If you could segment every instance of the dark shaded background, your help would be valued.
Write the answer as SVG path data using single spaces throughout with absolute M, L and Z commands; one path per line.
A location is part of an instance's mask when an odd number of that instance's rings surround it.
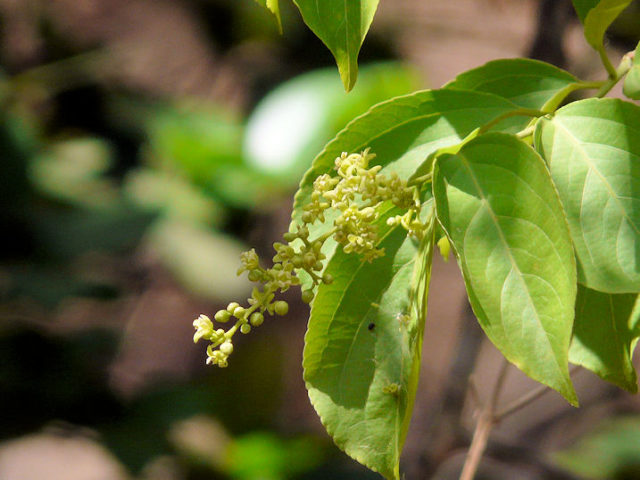
M 238 340 L 228 370 L 205 367 L 204 345 L 192 344 L 192 319 L 247 296 L 248 284 L 235 276 L 239 253 L 251 245 L 268 258 L 271 244 L 287 229 L 291 199 L 300 175 L 325 142 L 352 118 L 377 101 L 418 88 L 437 87 L 462 71 L 498 57 L 529 56 L 553 62 L 586 79 L 604 76 L 596 54 L 587 48 L 567 0 L 384 0 L 361 54 L 362 75 L 352 95 L 344 96 L 330 54 L 302 23 L 294 7 L 283 1 L 284 35 L 279 36 L 269 15 L 250 0 L 0 0 L 0 230 L 4 244 L 0 252 L 0 480 L 358 479 L 377 478 L 334 448 L 307 401 L 300 364 L 307 309 L 291 294 L 291 313 Z M 496 431 L 483 468 L 484 479 L 640 478 L 640 401 L 581 371 L 575 378 L 583 408 L 571 410 L 554 392 L 507 420 Z M 456 478 L 473 424 L 474 401 L 466 386 L 472 372 L 481 399 L 494 380 L 501 357 L 485 340 L 467 306 L 456 265 L 435 260 L 420 391 L 403 463 L 406 478 Z M 618 57 L 635 46 L 640 35 L 638 2 L 611 30 L 611 57 Z M 510 371 L 505 402 L 535 387 L 523 374 Z M 259 152 L 283 150 L 281 167 L 268 167 Z

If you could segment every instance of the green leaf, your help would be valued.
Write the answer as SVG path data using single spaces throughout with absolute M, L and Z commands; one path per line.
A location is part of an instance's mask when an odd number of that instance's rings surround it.
M 458 75 L 455 80 L 446 85 L 445 88 L 460 89 L 490 93 L 504 97 L 522 108 L 540 109 L 559 92 L 563 91 L 578 81 L 573 75 L 548 63 L 529 59 L 500 59 L 486 64 Z
M 610 293 L 634 293 L 640 291 L 640 134 L 640 107 L 624 101 L 609 98 L 578 101 L 560 109 L 552 119 L 539 121 L 534 135 L 536 147 L 548 163 L 566 213 L 579 264 L 579 281 L 589 288 Z
M 347 125 L 324 149 L 314 160 L 310 169 L 306 172 L 295 198 L 292 217 L 294 225 L 302 214 L 304 205 L 310 201 L 314 180 L 320 175 L 334 172 L 335 160 L 343 152 L 356 153 L 369 147 L 376 156 L 374 163 L 384 166 L 382 173 L 396 172 L 400 177 L 407 179 L 420 167 L 431 154 L 440 148 L 456 145 L 474 130 L 500 116 L 519 108 L 505 99 L 487 93 L 450 90 L 423 91 L 395 98 L 377 105 Z M 328 215 L 325 224 L 317 224 L 310 228 L 313 237 L 328 231 L 334 218 Z M 335 247 L 335 242 L 327 241 L 323 247 L 323 253 L 330 259 Z
M 333 172 L 335 160 L 343 152 L 356 153 L 368 148 L 376 154 L 375 163 L 394 171 L 404 178 L 408 178 L 430 154 L 440 148 L 456 145 L 479 126 L 483 125 L 506 113 L 517 110 L 518 106 L 497 96 L 478 92 L 459 91 L 446 89 L 422 91 L 392 99 L 377 105 L 348 124 L 324 149 L 314 160 L 310 169 L 306 172 L 295 198 L 293 217 L 295 221 L 302 213 L 302 207 L 310 200 L 314 180 L 320 175 Z
M 632 361 L 633 350 L 640 334 L 640 309 L 635 309 L 637 294 L 609 294 L 595 291 L 579 285 L 576 302 L 576 315 L 574 323 L 573 338 L 569 354 L 570 361 L 595 373 L 603 379 L 621 387 L 633 393 L 637 392 L 637 378 Z
M 572 0 L 575 9 L 580 19 L 583 24 L 586 17 L 590 10 L 594 8 L 601 0 Z
M 575 260 L 561 205 L 543 161 L 535 151 L 515 137 L 506 134 L 490 133 L 475 138 L 465 145 L 457 155 L 444 155 L 436 161 L 433 186 L 438 218 L 450 240 L 461 268 L 471 303 L 478 320 L 488 336 L 505 357 L 534 379 L 557 390 L 572 404 L 578 404 L 568 371 L 568 355 L 573 321 L 576 290 Z
M 345 90 L 350 91 L 355 84 L 358 71 L 357 60 L 360 49 L 371 24 L 378 5 L 378 0 L 294 0 L 300 11 L 304 21 L 308 26 L 325 44 L 334 55 Z
M 605 32 L 611 24 L 630 3 L 633 0 L 600 0 L 597 4 L 591 8 L 583 19 L 584 25 L 584 34 L 587 41 L 593 48 L 599 51 L 604 48 L 603 43 Z
M 332 285 L 321 285 L 314 300 L 306 336 L 303 361 L 304 377 L 311 401 L 327 430 L 338 446 L 354 459 L 389 479 L 399 479 L 399 458 L 407 431 L 417 386 L 433 246 L 433 227 L 419 248 L 402 228 L 386 226 L 385 219 L 399 210 L 388 208 L 379 222 L 380 246 L 385 249 L 385 256 L 371 263 L 365 262 L 358 255 L 336 252 L 326 270 L 335 277 Z
M 640 100 L 640 42 L 634 51 L 634 58 L 632 66 L 630 70 L 627 74 L 624 82 L 623 89 L 624 94 L 628 97 L 635 100 Z
M 609 479 L 614 480 L 633 479 L 638 478 L 640 451 L 640 415 L 635 414 L 614 418 L 607 416 L 590 432 L 569 448 L 553 455 L 555 462 L 580 478 L 595 480 Z
M 280 12 L 279 5 L 279 0 L 254 0 L 260 5 L 268 10 L 275 16 L 276 20 L 280 33 L 282 33 L 282 25 Z

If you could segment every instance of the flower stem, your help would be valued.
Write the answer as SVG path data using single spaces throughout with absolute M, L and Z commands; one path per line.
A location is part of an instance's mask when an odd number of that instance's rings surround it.
M 614 69 L 613 74 L 602 86 L 598 91 L 596 95 L 597 98 L 601 98 L 605 96 L 628 72 L 631 68 L 633 63 L 633 52 L 629 52 L 624 55 L 617 69 Z

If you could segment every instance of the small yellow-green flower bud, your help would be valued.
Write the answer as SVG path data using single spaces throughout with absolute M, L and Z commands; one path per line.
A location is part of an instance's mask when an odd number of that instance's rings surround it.
M 283 316 L 287 314 L 289 309 L 288 303 L 285 301 L 279 300 L 274 303 L 274 310 L 277 315 Z
M 316 261 L 315 255 L 314 254 L 309 252 L 304 255 L 304 264 L 310 267 L 314 265 Z
M 220 345 L 220 350 L 223 354 L 227 356 L 230 355 L 233 351 L 233 345 L 230 341 L 226 341 Z
M 448 260 L 451 247 L 450 243 L 447 237 L 443 236 L 442 238 L 438 240 L 437 245 L 439 249 L 440 253 L 446 263 Z
M 304 290 L 302 293 L 301 298 L 303 302 L 309 304 L 313 300 L 314 296 L 314 294 L 312 290 Z
M 314 215 L 310 212 L 305 212 L 304 214 L 303 212 L 302 218 L 301 216 L 303 222 L 306 223 L 312 223 L 314 219 L 313 216 Z
M 334 278 L 333 277 L 331 274 L 325 273 L 322 278 L 322 282 L 328 285 L 332 283 L 333 283 Z
M 294 255 L 291 260 L 291 262 L 295 268 L 300 268 L 303 264 L 303 260 L 302 256 L 298 255 Z
M 215 315 L 215 320 L 221 323 L 225 323 L 229 321 L 231 314 L 226 310 L 219 310 Z
M 294 241 L 297 237 L 298 236 L 294 233 L 292 232 L 288 232 L 283 235 L 283 239 L 288 242 L 290 242 Z
M 262 313 L 258 312 L 254 312 L 250 317 L 250 322 L 252 326 L 257 327 L 261 325 L 264 321 L 264 317 Z
M 252 270 L 259 267 L 259 258 L 254 249 L 250 250 L 242 253 L 241 256 L 241 260 L 244 269 L 248 270 Z
M 227 311 L 231 314 L 233 314 L 236 308 L 240 306 L 237 302 L 231 302 L 227 307 Z
M 251 327 L 250 325 L 245 323 L 246 324 L 241 325 L 240 329 L 241 333 L 246 334 L 247 334 L 251 331 Z
M 321 262 L 317 260 L 313 267 L 314 270 L 318 271 L 322 270 L 323 266 Z
M 233 312 L 233 316 L 239 319 L 243 317 L 246 311 L 246 309 L 240 306 L 239 306 L 235 308 Z
M 260 272 L 256 270 L 253 270 L 248 273 L 248 279 L 253 282 L 257 282 L 260 281 L 261 277 L 261 276 Z

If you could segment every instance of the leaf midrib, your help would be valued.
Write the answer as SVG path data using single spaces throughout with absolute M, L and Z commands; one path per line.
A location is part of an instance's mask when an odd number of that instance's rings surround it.
M 544 337 L 546 340 L 550 351 L 560 374 L 560 377 L 566 382 L 564 372 L 556 355 L 547 331 L 538 315 L 537 307 L 531 297 L 527 283 L 523 280 L 521 271 L 511 253 L 511 250 L 508 244 L 497 219 L 479 183 L 477 178 L 472 169 L 468 160 L 464 154 L 460 152 L 459 156 L 463 164 L 468 171 L 469 175 L 472 180 L 475 187 L 493 222 L 497 232 L 509 259 L 512 267 L 517 273 L 520 280 L 523 285 L 527 295 L 528 301 L 535 313 L 535 319 L 542 330 L 545 334 Z M 501 320 L 501 325 L 505 333 L 504 324 Z

